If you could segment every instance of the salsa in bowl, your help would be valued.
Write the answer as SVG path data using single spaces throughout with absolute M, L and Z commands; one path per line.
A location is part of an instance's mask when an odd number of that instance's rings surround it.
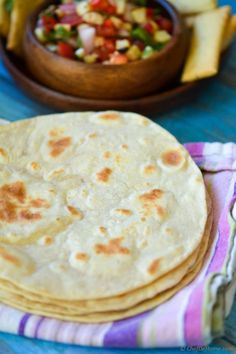
M 118 64 L 124 64 L 141 59 L 145 59 L 164 48 L 172 40 L 173 24 L 170 18 L 163 8 L 148 0 L 82 0 L 78 1 L 72 0 L 67 1 L 61 1 L 57 4 L 50 5 L 39 14 L 36 25 L 35 34 L 38 40 L 50 51 L 56 53 L 61 56 L 87 63 Z
M 151 8 L 161 8 L 161 13 L 171 22 L 172 26 L 167 32 L 171 37 L 170 41 L 163 45 L 161 49 L 156 48 L 150 55 L 143 59 L 145 47 L 152 47 L 145 44 L 144 50 L 138 49 L 141 53 L 140 59 L 135 59 L 124 62 L 124 57 L 129 49 L 124 48 L 116 48 L 115 52 L 109 48 L 109 43 L 119 40 L 115 37 L 94 36 L 105 42 L 101 45 L 90 43 L 90 36 L 83 40 L 85 45 L 91 48 L 86 50 L 81 46 L 77 48 L 77 42 L 81 43 L 80 25 L 88 25 L 81 22 L 80 16 L 75 12 L 66 14 L 77 23 L 67 30 L 74 32 L 73 36 L 69 35 L 67 39 L 55 39 L 58 34 L 57 17 L 52 16 L 42 19 L 50 5 L 58 4 L 55 0 L 50 0 L 38 8 L 28 19 L 23 43 L 24 55 L 24 61 L 30 73 L 36 80 L 55 91 L 82 98 L 110 100 L 130 99 L 145 96 L 161 90 L 177 79 L 181 71 L 188 48 L 188 34 L 184 22 L 176 9 L 167 0 L 150 0 Z M 93 53 L 99 47 L 106 58 L 93 60 Z M 46 35 L 53 34 L 50 40 L 42 38 L 43 43 L 37 39 L 40 34 L 45 35 L 44 25 L 47 26 Z M 76 50 L 85 51 L 86 60 L 76 57 Z M 64 38 L 65 32 L 60 22 L 59 27 Z M 141 39 L 136 39 L 135 46 L 141 43 Z M 118 65 L 117 61 L 122 58 L 123 65 Z M 59 4 L 60 5 L 69 5 L 74 8 L 74 2 L 70 4 Z M 134 29 L 144 28 L 136 24 Z M 38 33 L 36 38 L 35 32 L 37 28 Z M 150 34 L 149 39 L 155 37 Z

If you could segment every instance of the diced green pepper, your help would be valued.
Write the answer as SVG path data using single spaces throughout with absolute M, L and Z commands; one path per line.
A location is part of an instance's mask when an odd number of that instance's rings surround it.
M 54 35 L 56 39 L 68 39 L 71 35 L 71 31 L 68 31 L 64 26 L 60 25 L 59 25 L 55 28 L 54 33 Z
M 152 47 L 157 51 L 161 51 L 160 50 L 165 47 L 166 43 L 154 43 L 156 44 Z
M 144 29 L 140 27 L 136 27 L 131 33 L 131 36 L 135 39 L 143 41 L 146 45 L 152 45 L 153 41 L 153 40 L 150 34 Z

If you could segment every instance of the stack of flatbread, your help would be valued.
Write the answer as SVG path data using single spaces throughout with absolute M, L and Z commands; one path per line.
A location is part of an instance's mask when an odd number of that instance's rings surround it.
M 166 131 L 148 119 L 137 114 L 110 111 L 104 112 L 69 113 L 41 117 L 13 123 L 0 128 L 0 301 L 28 312 L 57 318 L 83 322 L 101 322 L 125 318 L 152 308 L 162 303 L 195 278 L 201 268 L 208 246 L 211 227 L 211 209 L 202 175 L 186 150 Z

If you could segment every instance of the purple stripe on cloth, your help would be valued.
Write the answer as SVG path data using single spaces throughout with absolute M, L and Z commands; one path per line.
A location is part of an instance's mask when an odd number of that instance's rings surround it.
M 28 314 L 28 313 L 24 315 L 21 320 L 19 324 L 18 333 L 20 335 L 24 335 L 24 332 L 26 324 L 31 315 L 32 314 Z
M 192 156 L 193 157 L 198 156 L 202 156 L 203 154 L 203 152 L 205 144 L 203 143 L 188 143 L 184 145 L 185 147 Z
M 103 343 L 105 347 L 119 347 L 134 348 L 139 346 L 138 343 L 138 332 L 140 324 L 143 319 L 147 317 L 150 312 L 151 311 L 149 311 L 133 317 L 118 321 L 114 322 L 112 326 L 106 334 Z
M 43 317 L 39 319 L 37 323 L 35 328 L 34 337 L 37 338 L 38 336 L 38 332 L 41 325 L 45 318 Z

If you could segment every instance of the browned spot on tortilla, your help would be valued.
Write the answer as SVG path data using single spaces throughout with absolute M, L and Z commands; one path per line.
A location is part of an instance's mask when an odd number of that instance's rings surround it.
M 103 155 L 105 159 L 109 159 L 111 156 L 111 152 L 107 151 L 106 152 L 105 151 Z
M 34 208 L 48 208 L 50 207 L 49 203 L 45 200 L 40 198 L 36 199 L 32 199 L 30 202 L 30 206 Z
M 21 203 L 22 203 L 25 201 L 26 195 L 26 190 L 23 182 L 19 181 L 18 181 L 11 184 L 7 184 L 3 185 L 0 189 L 0 199 L 4 199 L 8 198 L 10 199 L 14 199 Z
M 126 144 L 122 144 L 121 147 L 125 150 L 129 149 L 128 148 L 128 145 Z
M 6 151 L 2 148 L 0 148 L 0 155 L 4 156 L 2 157 L 7 157 L 7 155 Z
M 39 170 L 40 168 L 40 164 L 36 162 L 32 162 L 31 165 L 32 169 L 35 170 Z
M 43 244 L 49 246 L 47 245 L 51 245 L 53 242 L 53 238 L 50 236 L 45 236 L 43 239 Z
M 98 116 L 100 120 L 101 119 L 107 121 L 118 121 L 120 119 L 120 115 L 118 113 L 114 112 L 110 113 L 105 113 L 101 114 Z
M 93 138 L 92 139 L 97 137 L 97 133 L 92 133 L 88 135 L 89 138 Z
M 77 217 L 81 218 L 83 217 L 81 212 L 76 208 L 72 206 L 67 206 L 67 207 L 69 211 L 73 216 L 77 216 Z
M 177 166 L 181 163 L 183 158 L 180 152 L 181 151 L 175 150 L 171 150 L 164 152 L 161 156 L 162 161 L 165 165 L 172 166 Z
M 0 257 L 12 264 L 16 266 L 20 266 L 21 264 L 20 260 L 16 257 L 8 253 L 4 248 L 0 248 Z
M 160 265 L 160 260 L 158 259 L 156 260 L 154 260 L 150 265 L 148 268 L 149 275 L 150 274 L 152 275 L 156 273 Z
M 30 208 L 48 208 L 50 207 L 49 203 L 45 200 L 40 198 L 34 199 L 27 198 L 26 188 L 22 181 L 18 181 L 11 184 L 6 184 L 0 187 L 0 221 L 11 223 L 21 221 L 35 221 L 41 218 L 41 213 L 35 213 L 31 212 Z
M 173 230 L 170 228 L 166 228 L 166 230 L 165 230 L 167 234 L 171 234 L 169 235 L 173 234 Z
M 95 246 L 95 250 L 97 254 L 114 255 L 118 254 L 123 255 L 128 255 L 130 254 L 130 250 L 128 248 L 121 246 L 121 243 L 123 239 L 121 236 L 120 238 L 116 238 L 109 241 L 107 245 L 105 244 L 96 244 Z
M 166 215 L 166 211 L 162 206 L 158 205 L 156 207 L 157 215 L 162 218 L 164 218 Z
M 105 235 L 106 233 L 107 235 L 107 230 L 104 226 L 100 226 L 99 229 L 100 232 Z
M 201 176 L 197 176 L 196 178 L 196 182 L 199 183 L 203 182 L 202 181 L 202 177 Z
M 122 160 L 122 159 L 121 155 L 117 154 L 115 157 L 115 162 L 119 164 Z
M 85 253 L 77 253 L 75 256 L 76 259 L 82 261 L 87 261 L 88 259 L 88 255 Z
M 54 138 L 60 136 L 64 131 L 64 129 L 62 128 L 54 128 L 49 131 L 49 136 L 54 137 Z
M 63 153 L 67 147 L 68 148 L 71 145 L 72 141 L 71 137 L 67 136 L 68 137 L 64 137 L 57 140 L 49 140 L 48 144 L 51 149 L 50 154 L 52 157 L 56 157 Z
M 104 169 L 97 173 L 97 179 L 102 182 L 108 182 L 109 178 L 112 173 L 112 170 L 109 168 L 104 168 Z
M 141 221 L 144 222 L 146 221 L 146 218 L 145 217 L 141 217 Z
M 156 169 L 155 165 L 148 165 L 144 167 L 144 173 L 147 174 L 151 174 L 155 172 L 156 170 Z
M 131 210 L 127 209 L 116 209 L 116 212 L 120 214 L 125 216 L 129 216 L 133 214 Z
M 28 221 L 35 221 L 41 219 L 41 214 L 39 213 L 33 213 L 29 210 L 27 209 L 22 209 L 24 210 L 20 211 L 19 215 L 20 219 L 22 219 Z
M 142 195 L 140 195 L 139 199 L 143 202 L 154 202 L 158 200 L 158 199 L 162 197 L 163 193 L 163 191 L 159 189 L 154 189 L 149 192 L 145 193 Z

